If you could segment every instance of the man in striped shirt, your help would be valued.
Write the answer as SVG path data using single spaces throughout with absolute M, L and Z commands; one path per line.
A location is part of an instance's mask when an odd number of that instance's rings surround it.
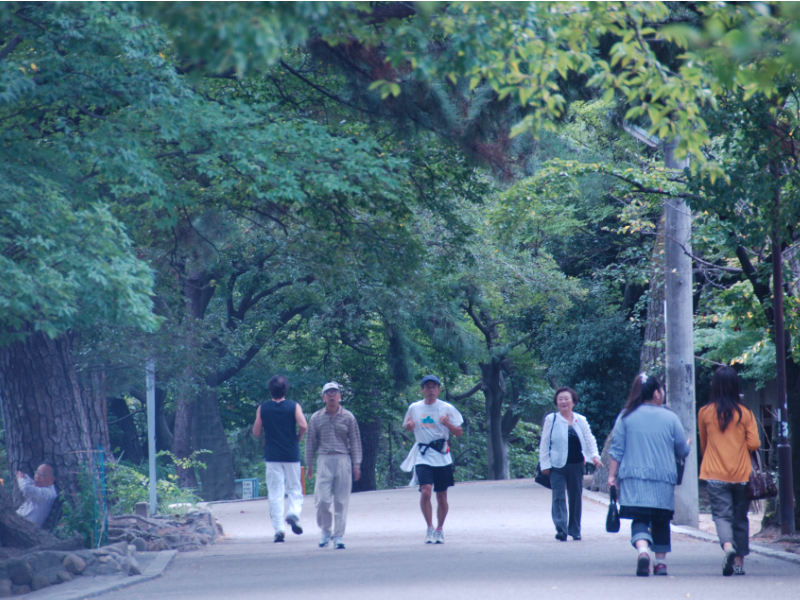
M 322 532 L 319 547 L 327 547 L 333 534 L 334 549 L 345 549 L 343 539 L 352 481 L 360 479 L 361 473 L 362 448 L 358 426 L 354 414 L 341 407 L 341 388 L 337 382 L 329 382 L 322 387 L 322 396 L 325 406 L 310 417 L 305 454 L 308 478 L 312 478 L 314 457 L 318 454 L 317 463 L 317 476 L 315 486 L 315 503 L 317 510 L 317 522 Z

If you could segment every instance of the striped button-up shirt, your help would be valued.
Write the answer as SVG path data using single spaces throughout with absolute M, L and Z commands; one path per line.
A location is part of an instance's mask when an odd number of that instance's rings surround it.
M 351 412 L 339 406 L 337 411 L 332 417 L 325 408 L 318 410 L 309 418 L 305 452 L 305 465 L 312 465 L 316 454 L 350 454 L 353 466 L 360 466 L 362 459 L 362 448 L 357 421 Z

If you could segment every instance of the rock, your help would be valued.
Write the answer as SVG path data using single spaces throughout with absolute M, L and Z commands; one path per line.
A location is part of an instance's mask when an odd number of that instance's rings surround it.
M 144 517 L 148 517 L 149 508 L 149 504 L 146 502 L 137 502 L 135 505 L 134 513 L 139 516 Z
M 18 586 L 26 586 L 31 583 L 33 576 L 33 570 L 29 562 L 24 559 L 13 559 L 6 562 L 10 580 Z
M 74 579 L 74 575 L 68 571 L 61 571 L 56 574 L 61 582 L 66 582 L 71 581 Z
M 129 575 L 130 567 L 130 559 L 126 557 L 122 557 L 119 563 L 119 569 L 125 576 Z
M 79 575 L 86 569 L 87 565 L 86 560 L 75 554 L 71 554 L 64 558 L 62 563 L 64 568 L 68 571 L 73 574 Z
M 155 540 L 147 545 L 148 551 L 161 551 L 170 549 L 169 545 L 162 539 L 158 538 L 160 539 Z
M 27 585 L 13 585 L 12 588 L 12 595 L 21 595 L 26 594 L 31 592 L 31 588 Z
M 132 576 L 141 574 L 141 569 L 139 564 L 136 558 L 132 554 L 128 557 L 129 565 L 129 569 L 128 574 Z
M 118 567 L 117 563 L 113 561 L 108 561 L 110 562 L 103 563 L 94 568 L 94 575 L 105 575 L 115 573 L 118 571 Z
M 50 581 L 47 575 L 43 573 L 39 573 L 33 577 L 31 585 L 31 589 L 34 591 L 48 587 L 51 585 Z
M 213 540 L 211 536 L 206 534 L 201 533 L 197 533 L 195 537 L 199 540 L 201 544 L 206 545 L 213 542 Z
M 12 595 L 12 583 L 10 579 L 0 579 L 0 597 L 7 597 Z
M 184 541 L 181 535 L 169 534 L 171 535 L 165 535 L 163 539 L 169 545 L 174 548 L 183 545 Z
M 135 546 L 138 552 L 145 552 L 147 549 L 147 543 L 144 539 L 140 537 L 136 537 L 131 541 L 131 545 Z
M 123 541 L 107 546 L 106 548 L 122 556 L 126 556 L 128 551 L 127 549 L 128 545 L 127 541 Z
M 23 558 L 28 561 L 34 573 L 44 570 L 61 566 L 63 560 L 68 554 L 67 552 L 57 551 L 39 551 L 24 556 Z

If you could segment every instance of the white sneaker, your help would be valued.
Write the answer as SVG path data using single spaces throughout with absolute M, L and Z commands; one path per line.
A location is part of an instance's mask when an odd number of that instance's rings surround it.
M 435 541 L 435 531 L 433 527 L 428 527 L 425 539 L 425 544 L 433 544 Z
M 322 534 L 322 536 L 319 542 L 319 547 L 322 548 L 328 547 L 330 543 L 331 538 L 330 534 Z
M 342 537 L 335 537 L 333 538 L 334 544 L 334 548 L 337 549 L 345 549 L 345 544 Z
M 441 530 L 436 530 L 434 536 L 434 543 L 437 544 L 443 544 L 444 542 L 444 538 L 443 531 Z

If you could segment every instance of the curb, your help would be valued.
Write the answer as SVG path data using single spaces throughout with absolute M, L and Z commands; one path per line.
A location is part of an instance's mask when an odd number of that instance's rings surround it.
M 757 544 L 749 544 L 750 552 L 761 555 L 782 560 L 796 564 L 800 564 L 800 555 L 783 551 L 776 550 Z M 718 536 L 704 532 L 693 527 L 671 524 L 670 528 L 672 532 L 712 543 L 719 544 L 719 540 Z M 592 500 L 602 504 L 608 505 L 609 499 L 607 495 L 602 493 L 588 490 L 584 488 L 582 495 Z
M 162 575 L 178 552 L 177 550 L 169 550 L 160 552 L 142 574 L 109 581 L 99 581 L 103 576 L 97 577 L 87 586 L 76 585 L 70 589 L 60 589 L 51 587 L 41 591 L 46 593 L 46 600 L 81 600 L 86 598 L 95 597 L 105 593 L 115 591 L 154 579 Z M 39 597 L 36 591 L 25 595 L 34 599 Z

